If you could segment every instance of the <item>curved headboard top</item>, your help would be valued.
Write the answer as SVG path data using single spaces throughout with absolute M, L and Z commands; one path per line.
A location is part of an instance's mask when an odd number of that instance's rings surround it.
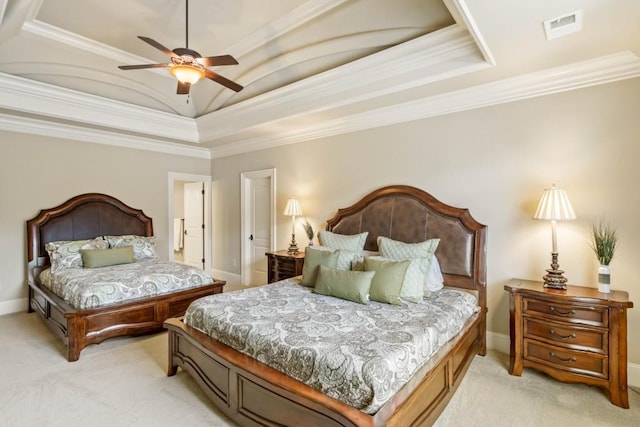
M 369 231 L 364 250 L 377 251 L 377 237 L 382 236 L 408 243 L 420 242 L 428 239 L 439 238 L 440 242 L 436 253 L 447 285 L 471 289 L 479 289 L 486 286 L 486 227 L 475 220 L 467 209 L 453 207 L 443 203 L 421 189 L 403 185 L 395 185 L 378 189 L 367 195 L 352 206 L 338 210 L 334 217 L 327 221 L 327 230 L 342 234 L 354 234 Z
M 153 236 L 152 219 L 144 214 L 142 210 L 132 208 L 114 197 L 98 193 L 88 193 L 76 196 L 53 208 L 41 210 L 38 215 L 27 221 L 27 232 L 28 266 L 30 270 L 36 267 L 44 268 L 49 265 L 49 259 L 45 248 L 45 244 L 52 241 L 77 240 L 91 239 L 99 236 L 112 235 L 125 235 L 129 234 L 145 236 Z

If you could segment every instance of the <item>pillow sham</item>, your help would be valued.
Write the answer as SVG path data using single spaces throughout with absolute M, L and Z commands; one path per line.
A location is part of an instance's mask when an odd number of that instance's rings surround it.
M 63 269 L 70 268 L 78 268 L 83 267 L 82 257 L 80 253 L 80 249 L 108 249 L 109 243 L 101 237 L 97 237 L 93 239 L 70 241 L 57 241 L 46 243 L 45 248 L 49 255 L 52 272 Z
M 428 257 L 434 254 L 441 239 L 430 239 L 422 242 L 414 243 L 407 243 L 391 239 L 383 236 L 379 236 L 377 242 L 382 256 L 394 259 L 408 259 Z
M 92 268 L 116 265 L 129 263 L 133 263 L 135 261 L 133 247 L 131 246 L 124 246 L 126 247 L 102 249 L 80 249 L 80 253 L 82 258 L 83 264 L 85 268 Z
M 369 295 L 372 284 L 372 280 L 377 273 L 370 271 L 360 272 L 362 271 L 348 271 L 333 269 L 320 264 L 318 271 L 314 292 L 323 295 L 331 296 L 363 304 L 367 304 L 369 300 Z
M 359 252 L 341 249 L 334 249 L 324 246 L 313 246 L 314 249 L 333 252 L 338 252 L 338 259 L 336 268 L 339 270 L 353 270 L 352 266 L 355 263 L 363 261 L 363 255 Z
M 365 266 L 365 271 L 375 271 L 376 273 L 372 281 L 370 293 L 370 299 L 372 300 L 395 305 L 402 305 L 401 299 L 403 292 L 405 280 L 411 262 L 409 260 L 403 261 L 397 261 L 376 257 L 367 257 L 364 262 Z M 422 299 L 422 287 L 420 287 L 419 298 Z
M 423 259 L 417 258 L 418 259 L 402 260 L 408 263 L 404 277 L 402 281 L 402 286 L 399 295 L 401 299 L 415 303 L 421 301 L 425 295 L 424 287 L 425 279 L 425 275 L 422 269 Z M 373 257 L 365 257 L 365 269 L 370 270 L 366 266 L 368 260 L 370 266 L 372 262 L 378 263 L 385 262 L 398 262 L 400 261 L 378 256 Z
M 368 232 L 352 235 L 347 235 L 339 234 L 324 230 L 318 232 L 318 238 L 321 246 L 325 246 L 334 249 L 342 249 L 356 252 L 360 252 L 363 250 L 368 234 Z
M 121 235 L 123 236 L 105 236 L 105 238 L 108 242 L 110 248 L 118 248 L 128 246 L 132 246 L 133 248 L 135 260 L 152 259 L 158 258 L 155 248 L 156 238 L 153 236 Z
M 337 250 L 332 252 L 324 250 L 318 250 L 313 247 L 305 247 L 305 257 L 302 274 L 302 280 L 301 284 L 305 286 L 311 287 L 315 286 L 319 266 L 323 265 L 323 266 L 336 269 L 339 254 L 338 256 Z

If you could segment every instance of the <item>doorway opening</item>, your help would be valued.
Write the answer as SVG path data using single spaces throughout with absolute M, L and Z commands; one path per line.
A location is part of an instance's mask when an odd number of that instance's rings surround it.
M 209 274 L 212 270 L 211 248 L 212 244 L 211 209 L 211 177 L 209 176 L 175 173 L 170 172 L 168 186 L 168 222 L 169 260 L 183 263 L 204 269 Z
M 267 261 L 266 252 L 275 250 L 276 244 L 275 214 L 276 196 L 276 169 L 267 169 L 241 173 L 241 283 L 245 286 L 267 284 Z

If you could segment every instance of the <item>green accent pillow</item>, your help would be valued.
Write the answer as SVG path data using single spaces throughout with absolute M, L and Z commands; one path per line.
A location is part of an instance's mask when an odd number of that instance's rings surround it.
M 89 268 L 101 267 L 121 264 L 132 263 L 135 261 L 134 256 L 134 250 L 132 246 L 126 246 L 126 247 L 103 249 L 80 249 L 80 253 L 82 258 L 84 267 Z
M 321 246 L 325 246 L 334 249 L 341 249 L 350 251 L 359 252 L 363 250 L 368 234 L 368 232 L 352 235 L 347 235 L 339 234 L 324 230 L 318 232 L 318 238 Z
M 380 252 L 383 257 L 395 260 L 408 260 L 419 259 L 420 268 L 423 279 L 423 293 L 426 297 L 430 292 L 429 280 L 429 274 L 435 253 L 439 245 L 440 239 L 430 239 L 422 242 L 414 243 L 407 243 L 391 239 L 383 236 L 379 236 L 377 241 Z
M 318 250 L 311 247 L 305 247 L 305 257 L 302 274 L 302 285 L 311 287 L 315 286 L 317 274 L 318 274 L 318 267 L 321 265 L 331 268 L 336 268 L 337 266 L 339 256 L 337 251 L 332 252 L 324 250 Z
M 414 302 L 421 302 L 424 296 L 428 296 L 424 289 L 424 285 L 426 278 L 422 270 L 426 258 L 417 258 L 403 261 L 409 262 L 404 278 L 402 282 L 402 287 L 400 293 L 400 298 L 407 301 Z M 375 261 L 380 262 L 386 261 L 389 262 L 397 262 L 398 260 L 377 256 L 364 258 L 370 260 L 370 263 Z
M 319 265 L 318 272 L 314 292 L 320 294 L 339 298 L 363 304 L 367 304 L 369 300 L 369 294 L 373 279 L 376 273 L 372 271 L 348 271 L 329 268 L 323 265 Z
M 359 261 L 363 263 L 363 256 L 361 251 L 356 252 L 342 249 L 334 249 L 329 247 L 321 246 L 312 246 L 316 250 L 321 250 L 338 253 L 338 260 L 336 268 L 340 270 L 353 270 L 352 266 Z
M 380 259 L 376 259 L 368 256 L 365 260 L 365 271 L 375 271 L 375 275 L 371 283 L 370 296 L 371 300 L 397 305 L 401 305 L 402 302 L 400 298 L 405 276 L 410 265 L 410 261 L 395 261 Z

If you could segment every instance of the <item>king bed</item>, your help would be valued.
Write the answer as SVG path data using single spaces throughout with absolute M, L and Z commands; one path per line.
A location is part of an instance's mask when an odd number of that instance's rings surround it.
M 476 354 L 485 355 L 486 349 L 486 227 L 473 219 L 467 210 L 446 205 L 420 189 L 407 186 L 391 186 L 376 190 L 348 208 L 338 210 L 334 217 L 328 220 L 326 230 L 338 237 L 363 235 L 365 255 L 380 253 L 379 241 L 385 238 L 411 246 L 439 240 L 436 252 L 445 288 L 420 295 L 420 301 L 385 304 L 370 299 L 348 301 L 330 296 L 319 289 L 327 274 L 333 275 L 336 270 L 320 265 L 315 288 L 305 286 L 305 275 L 256 288 L 198 299 L 191 304 L 185 317 L 168 319 L 169 360 L 168 375 L 173 376 L 179 367 L 191 375 L 215 405 L 240 425 L 373 426 L 431 425 L 451 398 Z M 357 364 L 358 357 L 364 360 L 363 379 L 380 389 L 383 399 L 370 398 L 361 377 L 336 385 L 331 382 Z M 438 344 L 424 344 L 416 351 L 404 345 L 422 328 L 429 334 L 438 328 L 443 331 Z M 340 318 L 349 318 L 354 322 L 336 346 L 337 336 L 345 327 L 332 324 Z M 472 305 L 463 318 L 453 300 L 463 300 Z M 310 340 L 329 348 L 329 355 L 317 356 Z M 321 359 L 328 359 L 330 365 L 324 374 L 314 371 Z M 461 317 L 454 330 L 450 326 L 439 316 Z M 394 353 L 396 362 L 381 361 L 377 354 Z M 414 353 L 424 353 L 425 359 L 414 361 Z M 405 325 L 406 330 L 392 330 L 390 325 Z M 311 332 L 301 330 L 312 320 Z M 235 331 L 240 334 L 226 336 L 220 332 Z M 394 363 L 403 379 L 398 383 Z M 390 268 L 396 268 L 400 262 L 389 262 Z M 321 385 L 321 375 L 331 383 Z M 434 310 L 421 318 L 420 311 Z M 409 277 L 408 259 L 403 267 Z M 348 271 L 339 274 L 354 275 L 360 273 Z M 369 279 L 383 273 L 378 269 Z M 409 370 L 400 372 L 400 363 Z
M 37 312 L 51 330 L 64 341 L 68 361 L 78 361 L 81 350 L 89 344 L 96 344 L 112 337 L 150 333 L 162 330 L 164 321 L 168 318 L 182 315 L 191 302 L 203 296 L 221 292 L 225 282 L 214 280 L 200 269 L 156 259 L 152 220 L 140 210 L 132 208 L 115 198 L 104 194 L 90 193 L 77 196 L 54 208 L 41 210 L 37 216 L 27 221 L 28 310 Z

